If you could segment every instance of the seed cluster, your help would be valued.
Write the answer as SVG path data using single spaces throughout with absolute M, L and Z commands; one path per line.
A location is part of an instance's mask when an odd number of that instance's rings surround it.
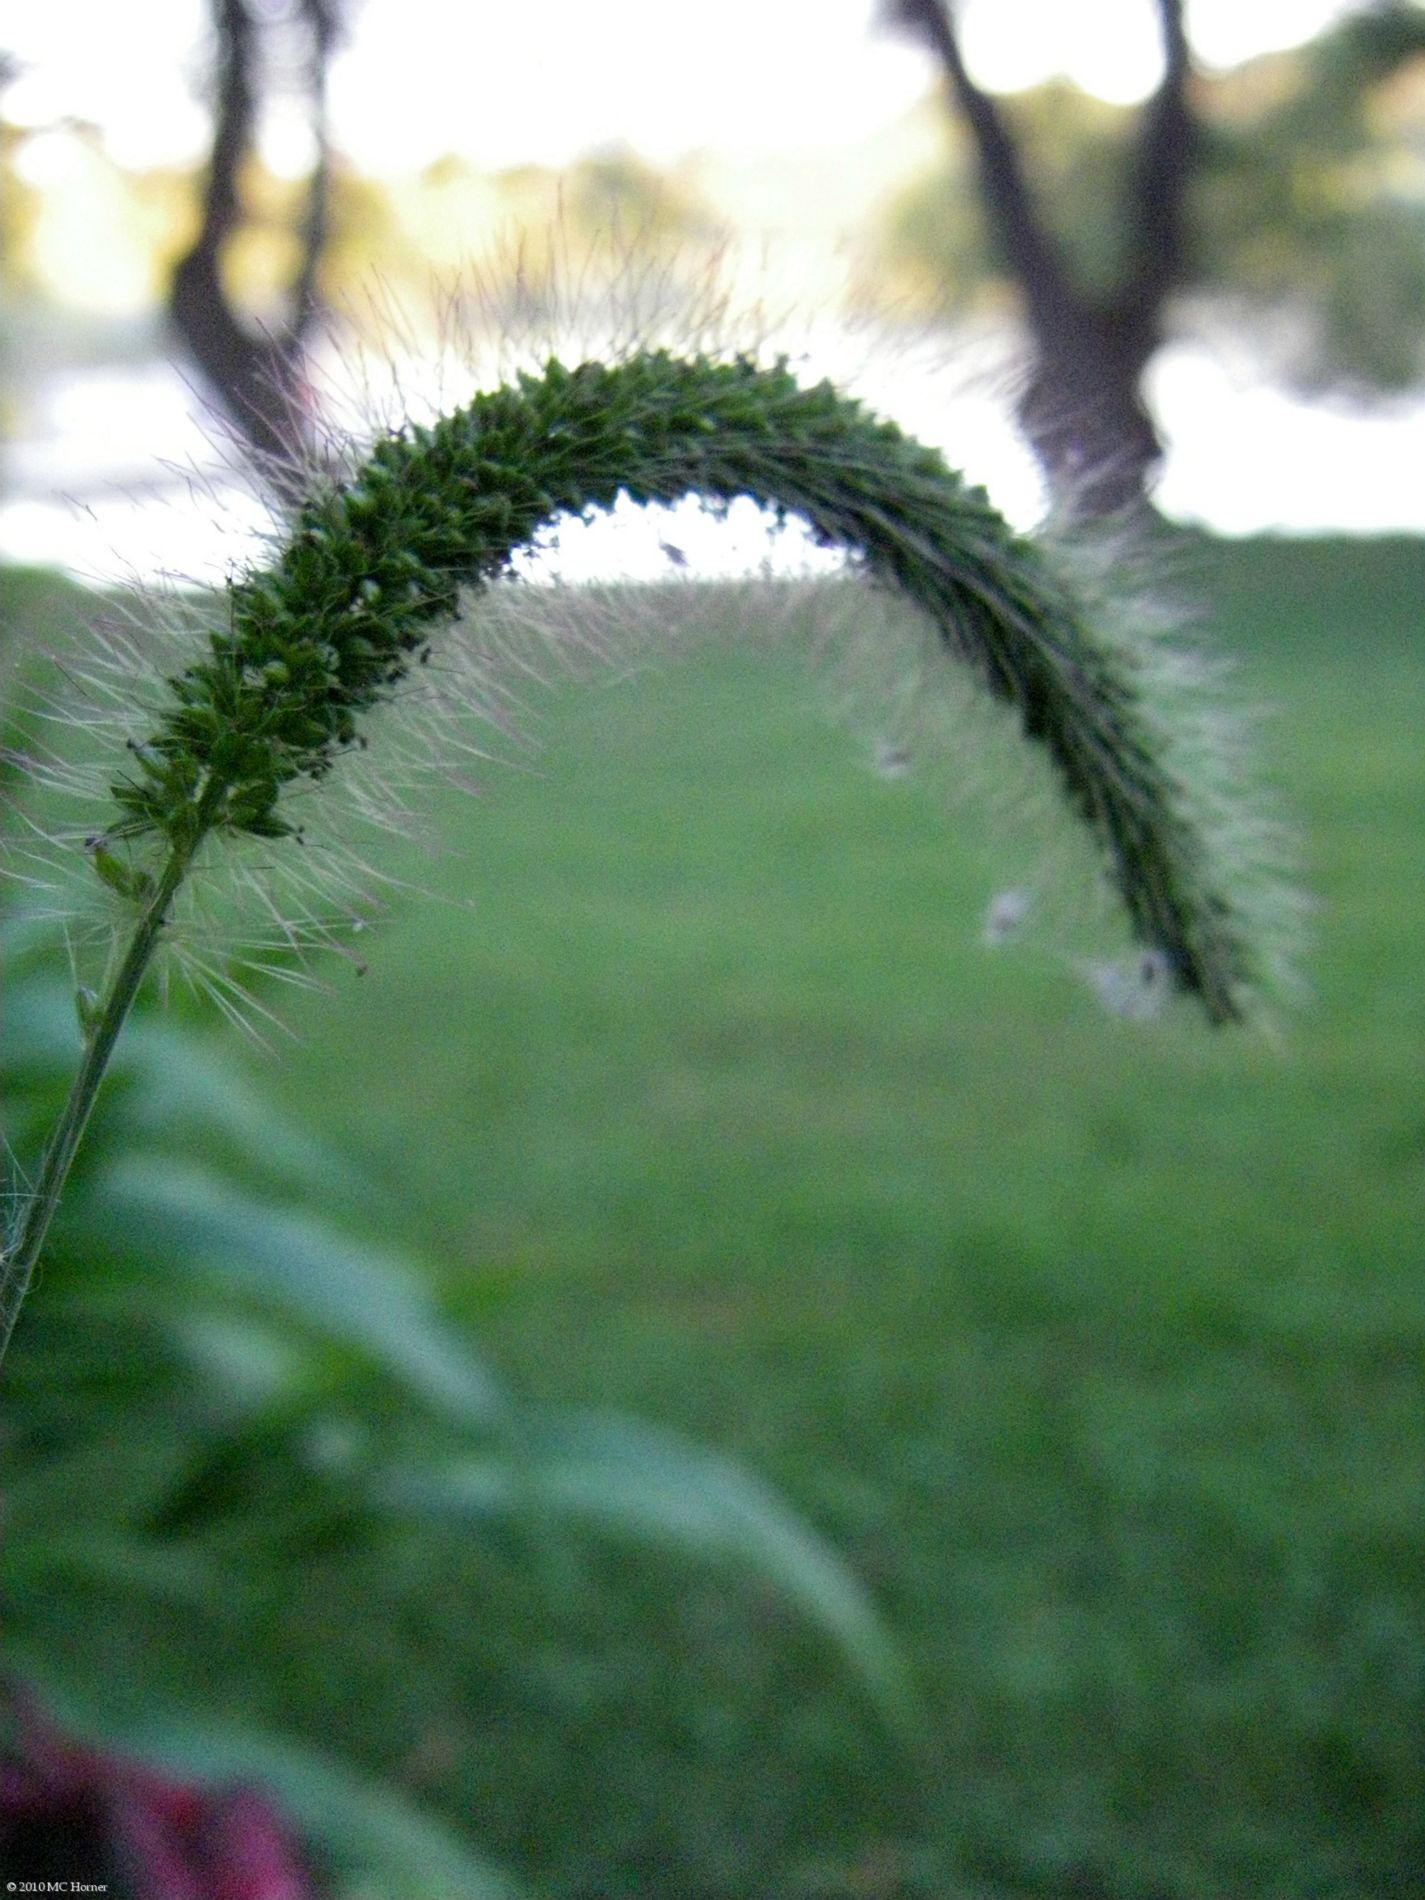
M 691 492 L 717 504 L 743 495 L 806 520 L 820 542 L 848 549 L 870 576 L 906 594 L 930 615 L 948 649 L 973 664 L 994 695 L 1016 706 L 1026 735 L 1046 746 L 1074 806 L 1099 838 L 1138 934 L 1217 1021 L 1234 1017 L 1255 972 L 1235 907 L 1216 884 L 1209 850 L 1163 760 L 1128 654 L 1088 633 L 1073 599 L 1037 548 L 1018 535 L 939 456 L 824 383 L 804 390 L 786 368 L 647 352 L 615 365 L 548 366 L 441 419 L 382 439 L 351 482 L 316 493 L 302 508 L 286 551 L 272 568 L 230 587 L 227 627 L 211 636 L 206 656 L 170 681 L 173 703 L 152 738 L 132 750 L 133 768 L 112 787 L 121 812 L 110 837 L 161 836 L 185 853 L 213 830 L 279 838 L 294 829 L 278 808 L 283 789 L 298 777 L 321 778 L 344 750 L 360 742 L 359 716 L 397 689 L 465 590 L 493 581 L 553 515 L 609 508 L 622 491 L 638 502 L 674 501 Z

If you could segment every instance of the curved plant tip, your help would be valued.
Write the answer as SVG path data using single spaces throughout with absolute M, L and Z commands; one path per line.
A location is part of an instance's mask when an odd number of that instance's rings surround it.
M 623 493 L 637 502 L 673 503 L 691 494 L 719 507 L 742 496 L 805 521 L 820 544 L 845 550 L 868 580 L 907 598 L 931 622 L 944 655 L 967 663 L 1051 760 L 1070 805 L 1093 834 L 1143 950 L 1160 961 L 1168 984 L 1197 998 L 1214 1023 L 1240 1019 L 1272 964 L 1255 925 L 1264 908 L 1239 876 L 1244 827 L 1215 784 L 1200 789 L 1185 764 L 1203 753 L 1201 720 L 1181 746 L 1172 703 L 1173 666 L 1155 663 L 1147 646 L 1092 620 L 1077 587 L 1046 550 L 1019 535 L 934 452 L 824 383 L 803 389 L 786 367 L 646 351 L 617 363 L 549 364 L 435 422 L 384 436 L 349 481 L 322 483 L 298 511 L 286 547 L 268 569 L 234 580 L 202 656 L 166 682 L 166 706 L 112 781 L 113 817 L 89 842 L 93 869 L 136 922 L 107 994 L 87 1010 L 85 1063 L 11 1248 L 0 1294 L 0 1353 L 115 1037 L 199 853 L 225 833 L 279 841 L 297 831 L 287 794 L 301 782 L 321 781 L 346 750 L 363 745 L 362 716 L 398 691 L 467 593 L 500 578 L 552 517 L 610 508 Z
M 383 438 L 354 478 L 308 500 L 276 565 L 230 586 L 227 619 L 202 658 L 169 682 L 170 708 L 112 786 L 118 812 L 93 854 L 97 873 L 141 902 L 162 885 L 162 870 L 116 859 L 114 843 L 150 839 L 186 863 L 208 835 L 226 831 L 277 839 L 297 829 L 282 807 L 293 780 L 322 778 L 343 750 L 362 743 L 359 719 L 428 655 L 431 635 L 457 612 L 459 593 L 497 579 L 554 515 L 609 508 L 623 491 L 639 502 L 674 502 L 691 493 L 718 504 L 742 497 L 806 519 L 820 544 L 846 549 L 870 578 L 906 596 L 932 620 L 947 653 L 970 663 L 994 696 L 1016 707 L 1026 736 L 1048 750 L 1072 805 L 1098 838 L 1137 934 L 1218 1022 L 1239 1017 L 1257 977 L 1257 955 L 1185 790 L 1166 766 L 1163 738 L 1143 698 L 1142 657 L 1089 626 L 1069 581 L 933 452 L 825 384 L 803 390 L 786 368 L 645 353 L 613 366 L 589 362 L 571 371 L 556 362 L 437 421 Z

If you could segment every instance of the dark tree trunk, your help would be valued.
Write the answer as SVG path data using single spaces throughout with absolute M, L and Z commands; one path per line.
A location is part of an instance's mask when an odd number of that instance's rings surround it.
M 251 151 L 256 111 L 260 29 L 248 0 L 213 0 L 219 51 L 215 105 L 215 132 L 198 239 L 175 269 L 169 300 L 170 317 L 213 394 L 241 434 L 258 466 L 280 492 L 290 489 L 296 463 L 310 448 L 304 372 L 304 342 L 317 311 L 316 275 L 327 232 L 329 165 L 325 117 L 326 69 L 335 34 L 332 0 L 299 0 L 299 11 L 310 36 L 309 88 L 319 156 L 309 184 L 300 266 L 290 294 L 288 319 L 278 330 L 259 330 L 235 309 L 222 282 L 222 257 L 226 242 L 241 223 L 240 171 Z
M 1163 308 L 1184 267 L 1184 191 L 1194 153 L 1195 129 L 1187 94 L 1190 66 L 1182 19 L 1182 0 L 1157 0 L 1166 59 L 1164 80 L 1142 114 L 1126 207 L 1125 266 L 1121 284 L 1108 296 L 1093 296 L 1076 282 L 1062 248 L 1040 218 L 1019 152 L 996 103 L 974 83 L 963 62 L 953 10 L 942 0 L 885 0 L 886 18 L 932 50 L 945 74 L 952 101 L 966 122 L 976 149 L 984 205 L 1021 295 L 1033 353 L 1018 403 L 1019 418 L 1059 508 L 1075 516 L 1099 517 L 1142 510 L 1161 455 L 1161 445 L 1140 393 L 1143 372 L 1162 339 Z
M 1163 452 L 1161 442 L 1140 394 L 1141 377 L 1159 338 L 1122 321 L 1117 310 L 1083 303 L 1047 327 L 1030 307 L 1030 325 L 1035 349 L 1015 403 L 1018 420 L 1042 468 L 1055 505 L 1071 516 L 1095 518 L 1143 509 Z

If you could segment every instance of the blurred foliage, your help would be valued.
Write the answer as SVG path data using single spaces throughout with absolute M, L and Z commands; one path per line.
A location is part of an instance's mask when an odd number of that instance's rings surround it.
M 579 1697 L 592 1666 L 576 1617 L 560 1643 L 576 1581 L 593 1564 L 648 1566 L 671 1603 L 704 1571 L 712 1593 L 789 1616 L 801 1642 L 829 1641 L 890 1734 L 911 1750 L 921 1741 L 913 1691 L 868 1596 L 830 1549 L 747 1468 L 676 1435 L 597 1408 L 523 1404 L 446 1315 L 411 1261 L 355 1237 L 370 1202 L 359 1181 L 256 1093 L 210 1032 L 148 1004 L 131 1021 L 85 1140 L 33 1300 L 7 1362 L 0 1436 L 0 1672 L 70 1732 L 178 1775 L 261 1782 L 319 1850 L 342 1891 L 397 1900 L 484 1900 L 514 1889 L 469 1843 L 488 1833 L 477 1801 L 483 1751 L 509 1752 L 529 1696 Z M 14 906 L 0 921 L 5 1000 L 0 1066 L 0 1131 L 17 1186 L 27 1177 L 63 1100 L 80 1049 L 72 980 L 52 926 Z M 62 621 L 76 594 L 34 575 L 4 574 L 0 602 L 41 626 Z M 12 719 L 3 793 L 24 803 L 21 720 Z M 312 1217 L 305 1204 L 317 1188 L 345 1213 L 342 1227 Z
M 317 1445 L 324 1422 L 353 1401 L 363 1371 L 466 1422 L 491 1419 L 500 1391 L 488 1369 L 439 1326 L 404 1264 L 377 1258 L 276 1204 L 311 1173 L 312 1150 L 179 1024 L 144 1014 L 98 1112 L 26 1332 L 8 1362 L 1 1442 L 6 1533 L 0 1576 L 3 1669 L 80 1730 L 159 1764 L 224 1775 L 245 1755 L 312 1837 L 331 1847 L 351 1875 L 385 1871 L 394 1892 L 416 1892 L 440 1853 L 471 1894 L 504 1891 L 471 1852 L 391 1798 L 373 1801 L 362 1831 L 349 1826 L 369 1802 L 337 1764 L 231 1723 L 204 1685 L 216 1653 L 258 1676 L 283 1664 L 253 1615 L 266 1592 L 279 1590 L 300 1528 L 341 1522 L 359 1543 L 372 1516 L 366 1475 Z M 49 932 L 12 917 L 3 927 L 5 1006 L 1 1118 L 10 1153 L 31 1159 L 60 1105 L 79 1046 L 70 983 Z M 168 1524 L 180 1499 L 192 1514 L 223 1515 L 204 1474 L 241 1456 L 244 1442 L 256 1448 L 239 1550 L 222 1553 Z M 183 1670 L 147 1669 L 143 1631 L 167 1626 L 189 1654 Z M 290 1477 L 282 1503 L 263 1484 L 263 1465 L 283 1467 Z
M 86 1142 L 43 1277 L 7 1365 L 2 1470 L 7 1533 L 0 1577 L 3 1666 L 82 1731 L 172 1770 L 259 1777 L 347 1875 L 390 1878 L 393 1897 L 506 1892 L 466 1846 L 324 1754 L 327 1736 L 350 1736 L 367 1774 L 400 1784 L 402 1755 L 447 1732 L 478 1735 L 483 1713 L 468 1673 L 510 1646 L 516 1671 L 529 1665 L 541 1594 L 588 1539 L 669 1552 L 671 1562 L 728 1565 L 827 1630 L 897 1733 L 914 1740 L 913 1700 L 898 1658 L 861 1589 L 833 1554 L 747 1470 L 673 1435 L 612 1414 L 523 1407 L 434 1307 L 410 1264 L 309 1217 L 298 1199 L 321 1177 L 350 1208 L 360 1191 L 249 1089 L 204 1038 L 148 1011 L 133 1025 Z M 58 1109 L 78 1049 L 70 982 L 45 933 L 12 919 L 5 929 L 4 1133 L 14 1153 L 30 1157 Z M 467 1655 L 443 1689 L 408 1647 L 433 1583 L 468 1628 Z M 527 1603 L 524 1636 L 507 1625 L 481 1575 L 492 1565 Z M 281 1724 L 306 1740 L 271 1740 Z
M 711 213 L 686 186 L 656 169 L 629 148 L 615 145 L 595 150 L 574 163 L 563 186 L 563 204 L 574 231 L 586 242 L 613 234 L 626 248 L 659 249 L 693 242 L 714 243 L 720 228 Z
M 1119 213 L 1123 162 L 1133 115 L 1098 100 L 1066 82 L 1054 82 L 1001 102 L 1007 121 L 1026 155 L 1040 197 L 1040 207 L 1084 286 L 1106 292 L 1118 284 L 1122 230 Z M 865 274 L 860 288 L 864 297 L 905 297 L 913 306 L 955 314 L 1009 308 L 1012 294 L 993 228 L 985 219 L 975 181 L 973 156 L 956 123 L 947 125 L 947 149 L 943 164 L 902 191 L 889 205 L 875 268 L 887 270 L 886 282 Z
M 625 268 L 635 243 L 641 258 L 668 261 L 684 257 L 699 270 L 723 234 L 715 213 L 689 178 L 657 170 L 623 147 L 588 154 L 563 170 L 529 164 L 491 175 L 450 154 L 414 177 L 382 181 L 365 177 L 336 154 L 330 178 L 329 228 L 320 268 L 322 296 L 350 320 L 349 300 L 365 296 L 378 279 L 386 295 L 422 308 L 432 295 L 433 278 L 469 272 L 475 259 L 494 292 L 512 287 L 501 282 L 518 268 L 546 291 L 559 265 L 570 280 L 594 263 L 592 289 L 601 272 Z M 192 242 L 199 216 L 198 179 L 182 167 L 126 172 L 109 158 L 96 132 L 66 127 L 63 137 L 74 142 L 77 173 L 37 185 L 17 162 L 35 134 L 0 125 L 0 233 L 7 279 L 14 296 L 44 300 L 65 296 L 42 245 L 43 223 L 81 191 L 112 213 L 105 239 L 160 298 L 176 262 Z M 305 183 L 272 173 L 251 159 L 242 172 L 243 223 L 223 252 L 224 284 L 231 295 L 256 319 L 273 318 L 288 290 L 298 257 Z
M 1209 107 L 1194 206 L 1198 284 L 1253 316 L 1282 319 L 1274 368 L 1309 388 L 1404 389 L 1425 372 L 1425 7 L 1400 3 L 1356 15 L 1293 58 L 1278 57 L 1284 73 L 1265 73 L 1254 101 L 1251 69 L 1206 90 Z
M 1189 193 L 1190 267 L 1180 295 L 1225 310 L 1259 343 L 1274 373 L 1310 389 L 1403 389 L 1425 374 L 1425 9 L 1406 0 L 1357 13 L 1299 50 L 1262 57 L 1223 74 L 1196 74 L 1192 95 L 1200 117 L 1198 157 Z M 1086 290 L 1108 294 L 1122 282 L 1124 226 L 1119 213 L 1137 111 L 1105 105 L 1061 81 L 999 101 L 1034 183 L 1040 211 Z M 952 123 L 943 165 L 906 189 L 888 207 L 884 235 L 861 279 L 864 299 L 956 312 L 1008 307 L 1012 289 L 981 210 L 968 140 Z

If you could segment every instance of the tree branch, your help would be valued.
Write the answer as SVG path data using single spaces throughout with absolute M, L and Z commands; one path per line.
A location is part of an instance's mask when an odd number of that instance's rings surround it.
M 214 138 L 198 239 L 175 269 L 169 304 L 171 318 L 211 388 L 241 431 L 264 470 L 281 486 L 281 471 L 303 447 L 300 393 L 302 344 L 317 310 L 316 275 L 327 234 L 330 169 L 325 107 L 326 66 L 335 35 L 333 0 L 300 0 L 313 42 L 308 80 L 319 156 L 309 184 L 299 269 L 292 288 L 290 319 L 276 334 L 255 333 L 235 308 L 221 279 L 223 247 L 241 222 L 241 170 L 253 147 L 260 31 L 247 0 L 212 0 L 219 45 Z
M 1038 216 L 1019 151 L 995 102 L 973 82 L 963 61 L 952 0 L 882 0 L 885 20 L 922 41 L 939 60 L 975 144 L 986 212 L 1003 248 L 1004 262 L 1018 285 L 1036 350 L 1018 401 L 1018 414 L 1061 506 L 1079 515 L 1121 514 L 1139 509 L 1161 448 L 1138 389 L 1141 373 L 1160 340 L 1162 302 L 1185 268 L 1185 186 L 1197 139 L 1188 96 L 1191 68 L 1183 21 L 1183 0 L 1156 0 L 1165 52 L 1165 78 L 1143 113 L 1126 201 L 1123 274 L 1114 292 L 1097 295 L 1077 283 L 1064 250 Z
M 1197 147 L 1197 128 L 1189 97 L 1192 66 L 1183 20 L 1183 0 L 1157 0 L 1165 59 L 1165 77 L 1144 110 L 1127 213 L 1128 227 L 1123 284 L 1119 299 L 1121 319 L 1139 326 L 1155 342 L 1162 302 L 1181 277 L 1186 263 L 1186 188 Z
M 1010 271 L 1026 290 L 1032 324 L 1055 327 L 1070 320 L 1079 301 L 1061 250 L 1039 218 L 1019 155 L 996 103 L 974 82 L 965 66 L 954 16 L 943 0 L 883 0 L 883 16 L 889 25 L 921 40 L 940 62 L 955 102 L 970 129 L 979 162 L 983 191 L 992 228 L 1004 247 Z

